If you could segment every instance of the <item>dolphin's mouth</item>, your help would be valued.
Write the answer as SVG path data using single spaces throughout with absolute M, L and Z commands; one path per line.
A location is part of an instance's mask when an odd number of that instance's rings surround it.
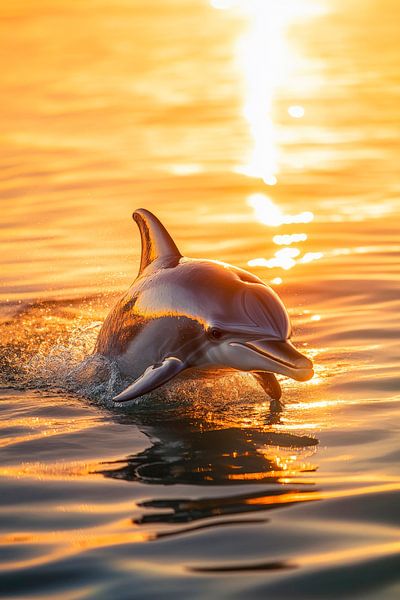
M 295 349 L 293 345 L 288 341 L 258 340 L 253 340 L 242 343 L 234 342 L 234 345 L 238 344 L 248 348 L 260 355 L 264 356 L 277 365 L 277 372 L 290 377 L 299 381 L 306 381 L 312 378 L 314 374 L 312 362 L 306 357 Z

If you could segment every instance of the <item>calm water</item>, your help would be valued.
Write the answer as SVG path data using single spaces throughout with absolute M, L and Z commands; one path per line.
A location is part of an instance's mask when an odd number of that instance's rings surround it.
M 400 594 L 399 293 L 399 203 L 400 5 L 394 0 L 298 0 L 294 2 L 206 0 L 84 0 L 80 2 L 18 1 L 0 7 L 2 71 L 0 297 L 0 597 L 23 598 L 398 598 Z M 245 374 L 210 383 L 169 386 L 165 393 L 129 408 L 112 406 L 110 399 L 121 383 L 115 366 L 90 356 L 102 320 L 116 298 L 137 274 L 140 240 L 129 215 L 140 205 L 153 211 L 165 222 L 184 254 L 221 259 L 249 269 L 274 286 L 291 310 L 297 345 L 315 361 L 316 377 L 306 384 L 283 380 L 286 408 L 280 416 L 270 414 L 265 398 Z

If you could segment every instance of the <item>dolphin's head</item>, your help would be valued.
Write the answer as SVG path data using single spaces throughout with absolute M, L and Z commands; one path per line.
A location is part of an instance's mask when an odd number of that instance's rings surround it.
M 284 305 L 278 295 L 258 278 L 244 270 L 221 263 L 214 263 L 213 272 L 208 275 L 213 281 L 209 281 L 207 302 L 208 310 L 204 317 L 204 330 L 205 342 L 202 348 L 202 354 L 207 364 L 220 365 L 244 371 L 263 371 L 276 373 L 301 381 L 309 380 L 313 375 L 313 366 L 311 361 L 297 350 L 291 342 L 291 326 L 289 316 Z

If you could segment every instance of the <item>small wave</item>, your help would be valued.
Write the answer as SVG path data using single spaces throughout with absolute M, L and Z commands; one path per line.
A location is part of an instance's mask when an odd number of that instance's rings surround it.
M 93 354 L 77 360 L 75 349 L 61 345 L 53 347 L 48 355 L 39 353 L 31 358 L 26 365 L 25 371 L 26 375 L 25 387 L 32 389 L 58 390 L 79 395 L 95 400 L 100 400 L 107 405 L 121 386 L 121 377 L 116 363 L 98 354 Z
M 122 380 L 116 363 L 103 356 L 93 353 L 95 343 L 101 322 L 90 320 L 89 316 L 68 314 L 66 306 L 44 304 L 27 307 L 1 325 L 2 341 L 0 348 L 1 386 L 17 389 L 32 389 L 54 391 L 75 394 L 107 403 L 121 386 Z

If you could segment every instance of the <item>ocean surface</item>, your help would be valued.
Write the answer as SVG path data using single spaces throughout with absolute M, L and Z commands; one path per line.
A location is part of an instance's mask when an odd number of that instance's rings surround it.
M 400 4 L 395 0 L 146 0 L 14 1 L 0 5 L 1 102 L 0 177 L 0 598 L 53 599 L 265 598 L 282 599 L 339 598 L 394 599 L 400 598 L 400 285 L 400 115 Z M 315 378 L 303 384 L 282 378 L 284 411 L 271 414 L 267 398 L 245 373 L 205 382 L 169 385 L 164 392 L 129 406 L 114 406 L 111 399 L 122 383 L 115 365 L 91 353 L 101 324 L 116 299 L 136 277 L 140 254 L 139 235 L 130 213 L 140 206 L 153 211 L 165 223 L 184 255 L 224 260 L 254 272 L 279 293 L 292 316 L 295 345 L 315 362 Z

